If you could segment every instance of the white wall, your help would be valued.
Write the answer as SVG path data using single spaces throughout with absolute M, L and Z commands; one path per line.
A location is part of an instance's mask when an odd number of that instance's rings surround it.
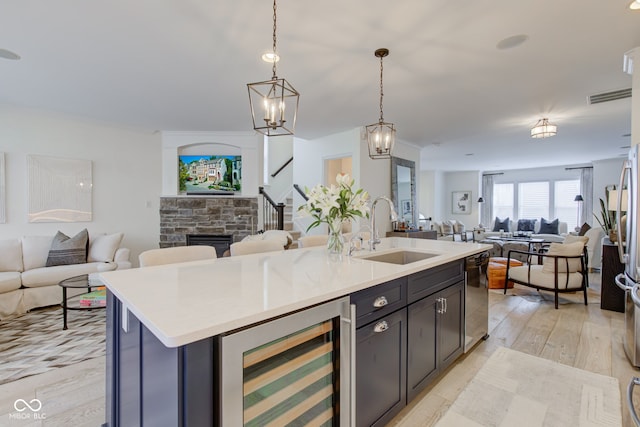
M 619 180 L 624 158 L 615 158 L 606 160 L 594 161 L 593 164 L 593 211 L 598 217 L 601 210 L 599 199 L 602 198 L 606 205 L 607 201 L 605 194 L 605 187 L 615 184 L 616 188 L 619 184 Z M 589 222 L 591 224 L 595 223 L 594 218 L 591 218 Z
M 54 235 L 58 230 L 72 236 L 85 227 L 92 233 L 124 231 L 123 246 L 131 248 L 133 262 L 137 265 L 137 255 L 144 250 L 158 247 L 159 225 L 159 199 L 161 184 L 160 136 L 155 132 L 129 129 L 52 113 L 2 106 L 0 110 L 0 152 L 5 152 L 6 170 L 7 222 L 0 225 L 0 238 L 18 238 L 24 235 Z M 28 186 L 26 164 L 28 154 L 91 160 L 93 183 L 92 202 L 93 218 L 91 222 L 68 223 L 27 223 Z
M 481 173 L 478 171 L 465 171 L 463 172 L 445 172 L 443 177 L 444 181 L 444 191 L 442 195 L 442 206 L 444 206 L 444 212 L 441 212 L 442 216 L 436 220 L 455 220 L 460 222 L 470 229 L 479 224 L 479 207 L 477 201 L 481 191 Z M 452 214 L 452 192 L 458 191 L 471 191 L 471 210 L 469 214 Z
M 302 188 L 311 188 L 318 184 L 325 182 L 324 171 L 324 160 L 352 156 L 352 175 L 355 180 L 354 186 L 358 188 L 362 187 L 369 190 L 362 185 L 359 163 L 359 152 L 356 145 L 359 140 L 359 128 L 311 140 L 305 140 L 294 137 L 293 148 L 294 163 L 293 174 L 293 183 L 297 184 Z M 294 223 L 303 233 L 311 222 L 308 218 L 300 218 L 296 211 L 299 206 L 304 203 L 303 199 L 294 194 Z M 307 234 L 326 234 L 326 227 L 321 226 L 310 230 Z
M 268 146 L 268 163 L 266 173 L 267 181 L 263 183 L 264 179 L 260 181 L 271 198 L 277 202 L 284 202 L 285 197 L 289 194 L 292 188 L 293 180 L 293 162 L 287 166 L 275 177 L 270 176 L 273 174 L 293 156 L 293 137 L 287 136 L 269 137 Z

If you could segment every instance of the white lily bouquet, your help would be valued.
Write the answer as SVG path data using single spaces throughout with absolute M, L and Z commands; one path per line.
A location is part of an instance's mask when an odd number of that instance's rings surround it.
M 341 231 L 343 222 L 360 217 L 369 217 L 370 209 L 368 203 L 370 194 L 362 189 L 353 190 L 354 181 L 348 174 L 338 174 L 336 178 L 337 186 L 333 184 L 329 187 L 318 184 L 310 190 L 305 187 L 305 192 L 308 198 L 306 204 L 300 206 L 298 210 L 302 216 L 311 216 L 315 220 L 308 226 L 307 231 L 324 223 L 328 224 L 329 232 L 327 247 L 331 253 L 342 253 L 344 242 Z

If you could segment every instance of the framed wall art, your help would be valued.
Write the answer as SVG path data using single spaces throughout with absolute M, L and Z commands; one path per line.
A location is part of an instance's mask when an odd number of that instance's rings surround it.
M 453 191 L 452 194 L 452 214 L 471 214 L 471 206 L 472 195 L 471 191 Z
M 28 181 L 28 222 L 87 222 L 92 220 L 92 165 L 90 160 L 71 159 L 36 155 L 27 155 Z

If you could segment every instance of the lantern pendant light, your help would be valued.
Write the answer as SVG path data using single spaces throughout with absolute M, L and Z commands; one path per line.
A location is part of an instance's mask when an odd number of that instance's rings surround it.
M 375 51 L 374 55 L 380 59 L 380 117 L 378 123 L 373 124 L 366 126 L 366 132 L 370 158 L 375 159 L 386 159 L 391 158 L 391 154 L 395 143 L 395 138 L 396 130 L 393 123 L 384 122 L 383 113 L 383 58 L 389 55 L 389 49 L 381 48 Z
M 292 85 L 283 78 L 278 78 L 276 71 L 276 33 L 277 27 L 276 0 L 273 1 L 273 52 L 274 58 L 272 68 L 272 79 L 265 81 L 247 84 L 249 94 L 251 111 L 254 131 L 255 130 L 267 136 L 294 135 L 299 98 L 299 94 Z

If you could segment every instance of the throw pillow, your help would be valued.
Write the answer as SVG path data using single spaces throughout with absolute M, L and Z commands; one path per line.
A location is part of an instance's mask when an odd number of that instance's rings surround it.
M 114 260 L 115 253 L 120 246 L 120 244 L 123 238 L 123 232 L 106 235 L 99 235 L 91 239 L 89 246 L 87 258 L 87 262 L 110 262 Z
M 86 263 L 87 259 L 88 245 L 88 231 L 84 229 L 74 236 L 70 238 L 62 232 L 58 231 L 53 240 L 48 256 L 46 265 L 47 267 L 63 265 L 79 264 Z
M 536 220 L 534 219 L 518 219 L 517 231 L 529 231 L 533 232 L 534 230 Z
M 505 232 L 509 232 L 509 225 L 510 221 L 508 217 L 501 221 L 497 216 L 495 219 L 494 227 L 492 231 L 497 232 L 501 230 Z
M 584 246 L 586 246 L 589 240 L 589 238 L 585 236 L 566 235 L 563 242 L 565 244 L 570 244 L 578 242 L 582 242 Z
M 445 235 L 450 235 L 454 233 L 454 226 L 452 222 L 450 221 L 443 221 L 442 226 L 442 234 Z
M 578 235 L 580 236 L 584 236 L 589 229 L 591 229 L 591 227 L 588 223 L 584 223 L 580 229 Z
M 559 224 L 559 220 L 557 219 L 556 219 L 552 221 L 547 221 L 546 219 L 542 218 L 541 219 L 540 228 L 538 232 L 540 234 L 559 234 L 558 228 Z
M 454 232 L 457 233 L 464 233 L 466 228 L 464 224 L 459 221 L 456 221 L 455 225 L 454 223 Z
M 585 244 L 581 241 L 575 241 L 577 242 L 564 244 L 558 243 L 552 243 L 547 254 L 550 255 L 573 256 L 582 255 Z M 558 258 L 558 273 L 565 273 L 567 272 L 572 273 L 577 272 L 582 270 L 581 258 Z M 545 257 L 543 261 L 543 272 L 548 273 L 554 273 L 555 267 L 555 259 L 552 257 Z

